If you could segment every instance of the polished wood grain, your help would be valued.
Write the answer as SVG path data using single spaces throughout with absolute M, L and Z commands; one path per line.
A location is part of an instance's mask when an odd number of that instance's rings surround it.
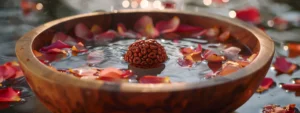
M 262 31 L 257 28 L 233 19 L 204 12 L 197 14 L 190 12 L 181 12 L 170 10 L 159 11 L 155 10 L 126 10 L 109 13 L 98 12 L 73 16 L 60 19 L 46 23 L 34 29 L 25 35 L 17 42 L 16 49 L 16 54 L 24 72 L 27 80 L 35 94 L 48 109 L 55 113 L 225 113 L 232 112 L 244 103 L 251 97 L 266 74 L 269 68 L 274 52 L 274 45 L 272 40 Z M 74 26 L 80 22 L 84 23 L 90 27 L 94 24 L 98 24 L 102 26 L 106 29 L 113 28 L 120 22 L 125 23 L 126 27 L 131 27 L 140 16 L 149 15 L 156 21 L 164 19 L 169 19 L 174 16 L 178 16 L 183 23 L 202 26 L 206 28 L 218 25 L 224 30 L 228 30 L 242 43 L 247 45 L 253 52 L 258 53 L 257 58 L 248 66 L 236 72 L 224 77 L 220 77 L 202 82 L 196 83 L 153 84 L 151 85 L 147 84 L 113 83 L 98 81 L 94 81 L 80 80 L 73 76 L 55 71 L 42 64 L 33 56 L 32 49 L 38 49 L 50 43 L 55 31 L 63 31 L 72 34 Z

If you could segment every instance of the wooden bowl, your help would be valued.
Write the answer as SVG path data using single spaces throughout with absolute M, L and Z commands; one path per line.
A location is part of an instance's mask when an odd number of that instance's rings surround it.
M 54 113 L 225 113 L 232 112 L 247 101 L 253 94 L 268 71 L 274 52 L 274 45 L 272 40 L 262 31 L 252 26 L 233 19 L 204 12 L 197 14 L 190 12 L 181 12 L 169 10 L 160 11 L 154 10 L 127 10 L 107 13 L 103 12 L 96 12 L 68 17 L 52 21 L 39 26 L 23 36 L 17 43 L 16 48 L 16 54 L 23 70 L 26 76 L 27 81 L 36 95 L 45 106 Z M 219 77 L 209 80 L 197 83 L 152 84 L 112 83 L 100 81 L 91 81 L 81 80 L 73 76 L 55 71 L 38 61 L 31 50 L 37 50 L 45 45 L 50 43 L 53 36 L 56 31 L 62 31 L 70 34 L 77 23 L 81 22 L 90 27 L 94 24 L 100 25 L 105 29 L 110 28 L 120 22 L 124 23 L 127 26 L 132 26 L 139 17 L 144 15 L 148 15 L 152 17 L 155 22 L 164 19 L 169 19 L 176 15 L 180 18 L 182 23 L 202 26 L 206 28 L 218 25 L 224 30 L 229 30 L 241 43 L 245 44 L 254 52 L 259 53 L 254 61 L 246 67 L 236 72 L 224 77 Z

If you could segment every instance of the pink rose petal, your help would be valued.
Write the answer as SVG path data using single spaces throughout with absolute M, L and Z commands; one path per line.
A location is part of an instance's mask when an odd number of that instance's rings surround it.
M 193 51 L 198 52 L 200 52 L 201 54 L 202 50 L 202 45 L 200 44 L 198 44 L 197 48 Z
M 134 26 L 134 29 L 142 35 L 147 37 L 150 38 L 156 38 L 159 34 L 159 33 L 155 28 L 153 24 L 152 18 L 148 16 L 144 16 L 142 17 L 138 20 L 137 21 Z
M 113 30 L 109 30 L 105 32 L 98 35 L 95 35 L 94 38 L 95 43 L 98 44 L 105 43 L 111 41 L 117 37 L 117 32 L 116 32 Z
M 244 9 L 238 10 L 236 12 L 236 16 L 237 18 L 242 20 L 248 22 L 256 24 L 260 23 L 261 19 L 260 18 L 260 13 L 258 9 L 254 7 L 249 7 Z
M 179 25 L 180 21 L 180 19 L 176 16 L 171 19 L 167 21 L 159 21 L 155 26 L 155 27 L 159 32 L 163 34 L 163 33 L 167 33 L 175 31 Z
M 51 49 L 58 48 L 56 49 L 70 48 L 71 48 L 71 46 L 59 40 L 55 41 L 57 42 L 51 44 L 51 45 L 41 48 L 42 49 L 40 50 L 45 52 Z
M 88 54 L 87 59 L 87 63 L 92 64 L 96 64 L 102 62 L 104 59 L 105 55 L 103 51 L 104 50 L 95 50 L 97 51 L 92 51 L 92 52 Z
M 91 40 L 92 34 L 92 33 L 85 24 L 82 23 L 78 23 L 75 27 L 75 35 L 80 38 L 88 41 Z
M 238 59 L 239 54 L 241 50 L 240 48 L 234 47 L 228 47 L 230 48 L 225 48 L 227 49 L 223 50 L 223 53 L 226 58 L 234 61 Z
M 182 67 L 192 67 L 194 63 L 193 61 L 183 58 L 179 58 L 177 61 L 178 64 Z

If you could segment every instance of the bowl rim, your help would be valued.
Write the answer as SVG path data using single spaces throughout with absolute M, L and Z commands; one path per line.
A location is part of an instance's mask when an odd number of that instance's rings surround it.
M 48 22 L 37 27 L 32 30 L 24 35 L 17 41 L 15 49 L 16 55 L 24 71 L 26 76 L 26 71 L 30 71 L 36 78 L 42 79 L 52 84 L 67 85 L 74 85 L 81 88 L 89 88 L 101 90 L 105 90 L 121 92 L 162 92 L 179 91 L 188 90 L 213 86 L 222 84 L 249 76 L 267 64 L 269 60 L 273 57 L 274 51 L 274 44 L 272 40 L 266 33 L 252 25 L 243 22 L 239 20 L 227 17 L 206 12 L 207 11 L 201 11 L 201 13 L 197 13 L 190 11 L 166 10 L 161 10 L 145 9 L 147 10 L 139 9 L 131 9 L 127 10 L 121 10 L 110 12 L 95 12 L 66 17 Z M 68 74 L 55 71 L 49 67 L 41 63 L 34 55 L 32 49 L 32 45 L 35 38 L 41 33 L 50 27 L 51 27 L 62 22 L 78 18 L 85 17 L 118 13 L 131 13 L 133 12 L 146 13 L 146 12 L 186 14 L 191 15 L 200 16 L 209 18 L 213 18 L 219 21 L 222 21 L 244 29 L 250 32 L 257 38 L 260 45 L 260 49 L 257 56 L 248 66 L 228 75 L 223 77 L 219 77 L 212 79 L 204 81 L 192 83 L 182 83 L 160 84 L 146 84 L 124 83 L 115 83 L 102 81 L 90 80 L 82 80 Z

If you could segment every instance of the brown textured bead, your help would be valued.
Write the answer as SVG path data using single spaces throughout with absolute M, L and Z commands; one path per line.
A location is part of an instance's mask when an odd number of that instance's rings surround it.
M 132 44 L 128 47 L 128 50 L 124 56 L 124 60 L 130 64 L 137 67 L 144 68 L 153 68 L 158 66 L 166 61 L 167 59 L 168 58 L 166 53 L 164 47 L 155 40 L 153 39 L 148 39 L 146 40 L 138 40 Z

